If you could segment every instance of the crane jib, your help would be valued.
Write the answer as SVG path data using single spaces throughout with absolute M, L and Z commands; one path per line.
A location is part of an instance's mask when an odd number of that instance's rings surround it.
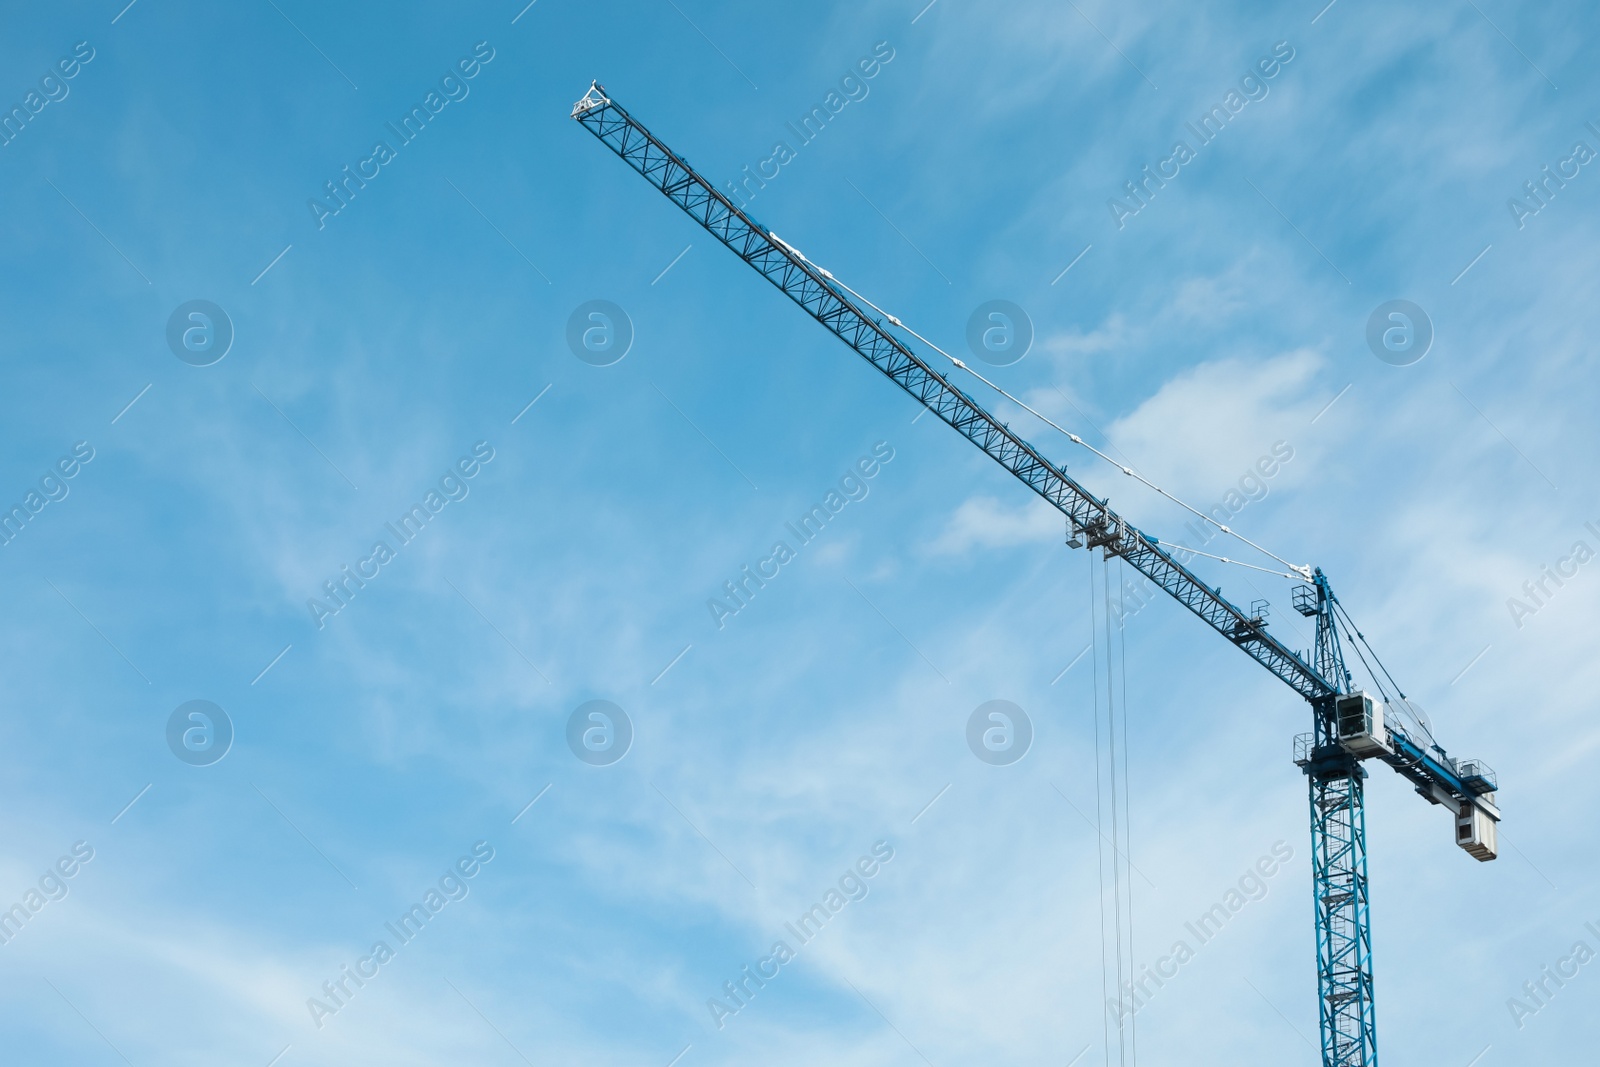
M 1078 531 L 1088 534 L 1090 544 L 1122 558 L 1309 701 L 1324 699 L 1338 692 L 1335 685 L 1265 630 L 1263 620 L 1247 615 L 1093 495 L 926 363 L 806 262 L 769 237 L 769 232 L 729 201 L 689 165 L 595 86 L 574 107 L 572 116 L 703 227 L 874 366 L 1064 514 Z
M 572 115 L 691 217 L 875 367 L 1063 513 L 1087 547 L 1118 555 L 1306 698 L 1312 706 L 1315 731 L 1296 738 L 1296 762 L 1306 775 L 1310 804 L 1322 1067 L 1373 1067 L 1377 1062 L 1362 760 L 1376 757 L 1412 782 L 1420 795 L 1453 811 L 1457 845 L 1481 861 L 1496 858 L 1495 773 L 1480 762 L 1449 759 L 1423 723 L 1415 740 L 1398 724 L 1384 725 L 1383 703 L 1364 692 L 1346 692 L 1351 682 L 1339 640 L 1338 602 L 1320 569 L 1294 594 L 1295 610 L 1317 621 L 1316 645 L 1310 664 L 1266 633 L 1264 618 L 1247 616 L 1130 524 L 927 364 L 865 311 L 822 270 L 738 208 L 606 95 L 597 82 L 573 107 Z

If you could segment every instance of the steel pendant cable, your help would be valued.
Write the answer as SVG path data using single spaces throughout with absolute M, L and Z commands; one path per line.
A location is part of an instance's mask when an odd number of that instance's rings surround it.
M 1311 567 L 1293 563 L 1267 549 L 1165 490 L 1084 440 L 1077 434 L 1065 428 L 952 355 L 856 290 L 770 231 L 768 236 L 823 277 L 852 295 L 890 322 L 947 359 L 954 365 L 1064 435 L 1073 443 L 1086 449 L 1130 477 L 1194 515 L 1253 549 L 1279 562 L 1301 580 L 1310 581 L 1312 577 Z M 1241 566 L 1248 565 L 1220 557 L 1210 557 Z
M 1211 559 L 1228 564 L 1288 578 L 1292 580 L 1304 577 L 1295 573 L 1288 573 L 1243 562 L 1229 557 L 1214 555 L 1209 553 L 1172 542 L 1160 541 L 1161 546 L 1178 550 Z
M 1354 631 L 1354 635 L 1372 656 L 1374 660 L 1393 686 L 1401 699 L 1405 699 L 1406 695 L 1372 648 L 1340 602 L 1336 598 L 1333 605 L 1336 612 L 1343 617 L 1345 623 L 1349 630 Z

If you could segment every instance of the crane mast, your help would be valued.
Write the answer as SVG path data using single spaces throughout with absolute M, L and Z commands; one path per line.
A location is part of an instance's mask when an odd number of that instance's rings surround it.
M 1308 778 L 1319 985 L 1319 1027 L 1325 1067 L 1373 1067 L 1377 1062 L 1368 890 L 1364 797 L 1365 772 L 1358 759 L 1340 741 L 1336 694 L 1327 694 L 1311 700 L 1316 728 L 1309 739 L 1301 738 L 1297 758 Z M 1315 609 L 1316 629 L 1314 659 L 1319 669 L 1343 689 L 1350 686 L 1334 612 L 1336 601 L 1320 569 L 1314 575 L 1315 600 L 1305 591 L 1297 599 L 1296 608 L 1304 613 Z
M 1423 797 L 1456 813 L 1456 843 L 1482 861 L 1495 858 L 1495 776 L 1484 764 L 1451 759 L 1422 726 L 1385 719 L 1383 701 L 1354 688 L 1339 635 L 1341 608 L 1320 568 L 1293 594 L 1296 610 L 1317 622 L 1312 663 L 1267 632 L 1265 618 L 1243 611 L 1194 574 L 1155 538 L 1140 531 L 927 363 L 793 247 L 760 225 L 595 84 L 573 105 L 572 116 L 699 224 L 842 341 L 1065 516 L 1073 541 L 1122 559 L 1303 697 L 1313 708 L 1314 731 L 1296 738 L 1295 760 L 1309 779 L 1323 1067 L 1377 1067 L 1366 856 L 1363 760 L 1378 758 L 1406 777 Z

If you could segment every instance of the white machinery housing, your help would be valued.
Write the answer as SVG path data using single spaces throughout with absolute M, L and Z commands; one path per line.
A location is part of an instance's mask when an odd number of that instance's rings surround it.
M 1488 812 L 1476 804 L 1462 804 L 1456 820 L 1456 844 L 1480 861 L 1493 860 L 1497 854 L 1497 822 Z

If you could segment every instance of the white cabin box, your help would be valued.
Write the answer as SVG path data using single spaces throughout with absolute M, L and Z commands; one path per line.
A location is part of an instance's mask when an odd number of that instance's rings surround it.
M 1335 707 L 1339 743 L 1359 760 L 1390 751 L 1387 731 L 1383 722 L 1383 703 L 1364 691 L 1338 697 Z

